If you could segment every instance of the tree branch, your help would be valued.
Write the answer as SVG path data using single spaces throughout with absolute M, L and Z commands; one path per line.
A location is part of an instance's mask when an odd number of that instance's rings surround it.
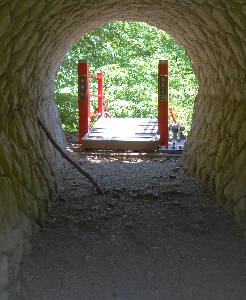
M 94 185 L 96 189 L 99 194 L 103 194 L 104 193 L 103 190 L 90 174 L 79 166 L 69 155 L 65 153 L 63 149 L 56 143 L 47 129 L 44 125 L 39 118 L 37 118 L 39 126 L 41 127 L 44 132 L 46 136 L 52 144 L 56 149 L 62 156 L 64 158 L 71 164 L 83 175 Z

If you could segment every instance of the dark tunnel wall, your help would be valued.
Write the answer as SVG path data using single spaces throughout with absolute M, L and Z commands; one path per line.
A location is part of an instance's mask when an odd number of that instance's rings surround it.
M 192 129 L 185 149 L 184 162 L 189 171 L 197 176 L 215 192 L 217 200 L 245 227 L 246 221 L 246 82 L 246 2 L 241 0 L 168 0 L 164 1 L 148 0 L 143 1 L 137 0 L 116 1 L 112 0 L 93 1 L 79 0 L 1 0 L 0 5 L 0 93 L 1 97 L 0 114 L 0 290 L 0 299 L 7 299 L 7 292 L 18 273 L 22 257 L 30 248 L 30 239 L 37 230 L 36 221 L 43 223 L 50 203 L 56 195 L 64 163 L 54 150 L 38 127 L 36 116 L 40 117 L 60 144 L 65 148 L 65 143 L 61 130 L 59 118 L 53 97 L 53 82 L 56 70 L 68 47 L 85 33 L 103 23 L 115 20 L 129 20 L 144 21 L 166 31 L 185 47 L 192 61 L 200 86 L 195 106 Z

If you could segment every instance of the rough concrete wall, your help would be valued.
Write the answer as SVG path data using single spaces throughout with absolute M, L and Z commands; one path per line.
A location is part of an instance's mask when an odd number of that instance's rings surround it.
M 36 233 L 38 228 L 36 222 L 42 223 L 45 219 L 49 205 L 49 201 L 54 197 L 59 176 L 54 175 L 60 170 L 55 168 L 59 159 L 38 127 L 35 117 L 37 114 L 36 110 L 26 108 L 26 110 L 9 111 L 9 113 L 1 118 L 0 125 L 0 198 L 0 286 L 4 287 L 12 283 L 18 273 L 22 255 L 29 250 L 30 246 L 29 242 L 32 235 Z M 5 299 L 1 293 L 0 294 L 0 299 Z M 52 115 L 51 120 L 55 121 Z M 62 168 L 61 163 L 59 168 Z M 8 273 L 5 272 L 8 268 Z
M 197 9 L 194 16 L 199 21 L 202 31 L 200 32 L 201 38 L 205 43 L 195 43 L 195 47 L 187 46 L 193 60 L 200 86 L 194 111 L 192 128 L 184 156 L 186 165 L 190 171 L 200 177 L 202 181 L 208 185 L 211 190 L 216 192 L 216 199 L 246 230 L 246 1 L 224 1 L 224 5 L 219 1 L 220 5 L 211 1 L 211 7 L 209 4 L 203 5 L 203 10 Z M 201 20 L 208 22 L 207 28 L 202 25 Z
M 66 145 L 59 131 L 60 123 L 54 101 L 51 86 L 46 84 L 47 79 L 45 75 L 40 75 L 39 57 L 35 53 L 37 38 L 31 26 L 34 21 L 28 21 L 28 12 L 26 7 L 23 11 L 21 6 L 11 7 L 18 4 L 16 1 L 0 1 L 0 38 L 1 42 L 0 57 L 0 299 L 8 299 L 7 289 L 11 290 L 19 271 L 22 256 L 30 250 L 30 239 L 38 230 L 38 223 L 44 222 L 50 203 L 55 195 L 60 178 L 61 170 L 64 166 L 62 161 L 58 154 L 54 151 L 37 124 L 36 115 L 40 117 L 49 128 L 61 145 Z M 21 4 L 27 3 L 23 1 Z
M 190 171 L 196 174 L 216 192 L 217 198 L 240 222 L 245 222 L 246 216 L 245 198 L 246 166 L 245 140 L 246 132 L 245 76 L 246 72 L 246 6 L 244 0 L 168 0 L 164 1 L 148 0 L 128 0 L 124 1 L 106 0 L 96 1 L 80 0 L 1 0 L 0 7 L 0 189 L 0 299 L 7 299 L 7 287 L 17 275 L 22 255 L 28 248 L 30 238 L 36 229 L 36 221 L 42 222 L 50 202 L 56 193 L 56 187 L 63 164 L 60 158 L 54 151 L 38 127 L 35 116 L 40 116 L 61 145 L 64 143 L 56 110 L 52 97 L 52 90 L 54 74 L 68 46 L 86 32 L 102 23 L 114 20 L 132 20 L 145 21 L 166 31 L 185 47 L 194 64 L 194 68 L 201 86 L 197 99 L 193 125 L 185 153 L 185 162 Z

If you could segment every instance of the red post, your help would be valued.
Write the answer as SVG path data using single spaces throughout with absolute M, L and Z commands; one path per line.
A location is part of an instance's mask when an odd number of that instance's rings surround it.
M 104 114 L 103 113 L 103 108 L 104 110 L 103 105 L 103 73 L 97 73 L 98 83 L 98 113 Z
M 89 65 L 87 61 L 83 60 L 78 62 L 78 96 L 79 118 L 79 143 L 83 142 L 82 141 L 82 138 L 88 133 L 90 125 L 90 102 L 89 81 Z
M 168 144 L 168 81 L 169 77 L 168 66 L 168 61 L 166 60 L 161 60 L 159 61 L 158 70 L 158 129 L 160 136 L 160 146 L 167 146 Z

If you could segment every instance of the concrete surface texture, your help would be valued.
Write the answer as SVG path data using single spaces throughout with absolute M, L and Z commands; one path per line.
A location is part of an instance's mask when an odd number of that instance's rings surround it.
M 246 219 L 246 99 L 246 4 L 244 0 L 170 0 L 162 1 L 148 0 L 144 1 L 136 0 L 117 1 L 111 0 L 92 1 L 80 0 L 11 0 L 1 0 L 0 5 L 0 93 L 1 97 L 0 114 L 0 287 L 0 299 L 8 299 L 8 293 L 18 273 L 22 256 L 30 247 L 30 239 L 37 230 L 37 223 L 43 223 L 52 200 L 56 197 L 64 163 L 49 143 L 38 126 L 36 116 L 40 117 L 60 144 L 65 148 L 65 143 L 61 129 L 59 118 L 53 97 L 53 86 L 55 73 L 68 47 L 85 33 L 101 24 L 115 20 L 129 20 L 144 21 L 166 31 L 179 43 L 184 46 L 193 62 L 193 66 L 199 82 L 199 92 L 196 100 L 192 128 L 186 148 L 184 158 L 185 166 L 196 175 L 216 193 L 216 199 L 245 229 Z

